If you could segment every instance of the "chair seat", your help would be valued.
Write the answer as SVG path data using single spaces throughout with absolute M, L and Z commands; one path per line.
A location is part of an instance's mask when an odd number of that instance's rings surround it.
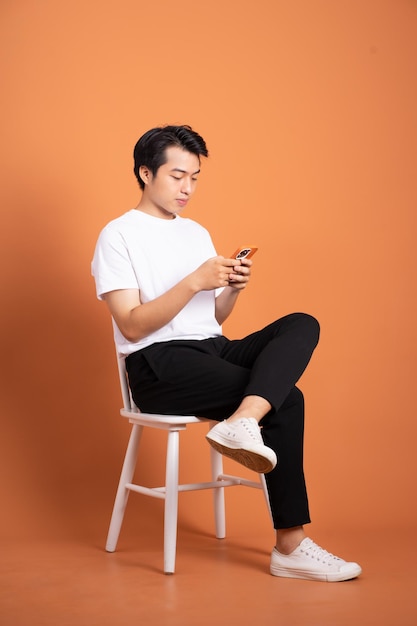
M 190 415 L 176 415 L 154 414 L 138 412 L 131 409 L 121 409 L 119 414 L 129 419 L 130 423 L 142 424 L 146 426 L 157 427 L 184 426 L 195 423 L 210 422 L 211 420 Z

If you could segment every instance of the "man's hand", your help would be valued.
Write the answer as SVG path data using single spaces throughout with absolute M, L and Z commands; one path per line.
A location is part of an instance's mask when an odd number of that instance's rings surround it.
M 212 290 L 223 287 L 229 286 L 231 280 L 234 282 L 239 279 L 241 275 L 237 273 L 240 269 L 242 261 L 234 259 L 227 259 L 222 256 L 218 256 L 209 259 L 194 271 L 191 275 L 196 291 L 201 291 Z

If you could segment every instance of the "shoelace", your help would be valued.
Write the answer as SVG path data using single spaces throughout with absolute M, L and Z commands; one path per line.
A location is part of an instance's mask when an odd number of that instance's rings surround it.
M 262 436 L 261 438 L 260 430 L 258 425 L 250 421 L 248 422 L 246 421 L 241 423 L 241 426 L 246 430 L 250 437 L 256 441 L 258 443 L 263 443 Z
M 330 553 L 316 544 L 312 541 L 308 546 L 300 548 L 302 552 L 307 556 L 322 562 L 324 564 L 331 565 L 335 561 L 341 561 L 341 559 Z

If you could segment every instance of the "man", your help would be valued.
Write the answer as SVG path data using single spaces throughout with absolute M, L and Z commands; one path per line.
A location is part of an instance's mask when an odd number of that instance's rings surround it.
M 270 572 L 277 576 L 332 581 L 348 580 L 359 575 L 362 569 L 355 563 L 348 563 L 322 549 L 304 534 L 304 525 L 310 522 L 303 468 L 304 403 L 301 391 L 295 386 L 308 363 L 319 338 L 319 326 L 314 317 L 301 313 L 290 314 L 241 340 L 230 340 L 223 336 L 221 326 L 231 313 L 241 292 L 250 280 L 252 260 L 229 258 L 217 255 L 208 232 L 195 222 L 180 216 L 195 191 L 203 157 L 209 156 L 204 139 L 188 126 L 168 126 L 151 129 L 140 138 L 134 149 L 134 169 L 142 194 L 138 206 L 109 223 L 99 235 L 92 266 L 99 298 L 104 299 L 115 322 L 115 337 L 119 353 L 124 356 L 133 398 L 141 410 L 152 413 L 195 414 L 220 421 L 207 434 L 207 441 L 217 450 L 255 471 L 265 473 L 277 541 L 271 556 Z

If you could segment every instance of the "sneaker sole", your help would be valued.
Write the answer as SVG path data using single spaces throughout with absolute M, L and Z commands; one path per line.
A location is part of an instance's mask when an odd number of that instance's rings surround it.
M 218 452 L 227 457 L 232 459 L 248 468 L 258 473 L 268 473 L 274 469 L 275 465 L 263 456 L 258 454 L 257 453 L 242 449 L 235 449 L 227 447 L 208 437 L 206 437 L 209 444 Z
M 305 570 L 290 569 L 282 567 L 270 566 L 270 573 L 274 576 L 307 580 L 312 580 L 326 582 L 341 582 L 351 580 L 359 576 L 362 571 L 361 567 L 353 568 L 351 572 L 336 572 L 325 574 L 326 573 L 313 572 Z

